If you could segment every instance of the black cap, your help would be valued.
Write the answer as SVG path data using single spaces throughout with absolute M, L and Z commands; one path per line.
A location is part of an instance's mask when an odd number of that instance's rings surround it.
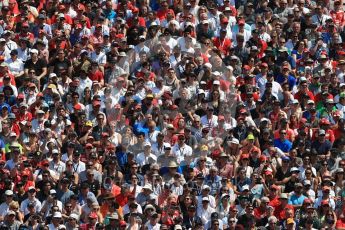
M 196 210 L 196 206 L 194 205 L 190 205 L 188 208 L 188 210 Z
M 219 217 L 219 216 L 217 212 L 213 212 L 211 215 L 211 219 L 218 219 Z
M 137 208 L 138 206 L 138 204 L 134 203 L 130 203 L 132 204 L 129 204 L 130 209 L 132 207 L 133 208 Z
M 18 51 L 15 49 L 11 51 L 10 54 L 13 55 L 18 55 Z

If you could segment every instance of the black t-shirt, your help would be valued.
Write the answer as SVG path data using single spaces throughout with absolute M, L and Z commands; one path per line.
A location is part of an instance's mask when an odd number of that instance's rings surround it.
M 43 71 L 44 70 L 42 69 L 47 67 L 47 62 L 43 59 L 38 59 L 36 63 L 33 63 L 32 59 L 30 59 L 26 61 L 24 65 L 24 69 L 34 69 L 35 71 L 37 76 L 41 75 Z
M 54 59 L 50 64 L 50 66 L 54 67 L 54 68 L 53 72 L 58 73 L 60 69 L 67 69 L 71 66 L 71 62 L 67 59 L 63 59 L 65 60 L 61 61 L 58 59 Z
M 100 183 L 96 180 L 92 181 L 94 182 L 88 182 L 90 189 L 91 192 L 95 194 L 97 194 L 97 192 L 100 188 Z
M 291 174 L 289 168 L 285 174 L 280 166 L 278 169 L 277 167 L 277 171 L 275 177 L 277 181 L 282 181 L 283 179 L 291 176 Z

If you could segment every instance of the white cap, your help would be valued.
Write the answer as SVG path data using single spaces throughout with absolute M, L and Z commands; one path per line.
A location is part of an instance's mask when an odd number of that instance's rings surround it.
M 218 80 L 214 80 L 213 83 L 213 85 L 220 85 L 220 81 Z
M 147 184 L 143 187 L 141 188 L 146 189 L 152 191 L 152 189 L 151 185 Z
M 265 121 L 269 122 L 270 120 L 266 118 L 262 118 L 260 121 L 260 123 L 265 122 Z
M 64 125 L 68 126 L 72 125 L 72 122 L 70 120 L 66 120 L 66 124 Z
M 297 99 L 293 99 L 295 100 L 292 100 L 292 104 L 299 104 L 299 101 Z
M 77 214 L 73 213 L 72 214 L 71 213 L 69 217 L 74 219 L 79 220 L 79 216 Z
M 57 153 L 58 155 L 59 151 L 58 149 L 53 149 L 52 152 L 52 154 L 56 154 Z
M 5 42 L 7 41 L 3 38 L 0 38 L 0 42 Z
M 242 187 L 242 191 L 249 190 L 249 185 L 245 185 Z
M 62 216 L 61 212 L 56 212 L 53 214 L 53 218 L 62 218 Z
M 207 189 L 210 190 L 210 187 L 207 185 L 203 185 L 202 187 L 202 191 L 203 190 Z
M 311 185 L 311 181 L 310 180 L 306 180 L 302 183 L 305 185 Z
M 204 20 L 200 23 L 205 24 L 209 24 L 209 21 L 208 20 Z
M 296 167 L 292 167 L 290 170 L 290 172 L 298 171 L 300 170 Z
M 49 76 L 49 78 L 57 77 L 58 76 L 54 73 L 50 73 Z
M 59 225 L 58 229 L 60 230 L 61 229 L 66 229 L 66 226 L 64 225 Z
M 183 229 L 181 225 L 175 225 L 174 228 L 174 230 L 182 230 Z
M 205 94 L 205 91 L 202 89 L 198 89 L 198 94 Z
M 212 65 L 209 63 L 205 63 L 204 66 L 208 68 L 212 69 Z
M 15 132 L 11 132 L 10 135 L 10 137 L 13 137 L 17 136 Z
M 58 18 L 65 18 L 64 14 L 63 13 L 59 13 L 58 16 Z
M 6 196 L 12 196 L 13 195 L 13 191 L 11 190 L 6 190 L 5 193 Z
M 239 140 L 236 138 L 231 138 L 233 139 L 229 142 L 235 144 L 239 144 Z
M 144 143 L 144 147 L 147 146 L 151 146 L 151 143 L 147 141 Z
M 308 80 L 304 77 L 301 77 L 300 80 L 300 84 L 302 82 L 306 82 Z
M 314 104 L 316 103 L 312 100 L 308 100 L 307 103 L 308 104 Z
M 52 189 L 50 191 L 51 196 L 52 194 L 56 194 L 57 193 L 56 190 Z
M 31 48 L 30 53 L 38 54 L 38 50 L 36 49 L 32 49 Z
M 204 197 L 203 196 L 202 201 L 209 201 L 209 198 L 208 197 Z
M 212 74 L 215 76 L 221 76 L 221 73 L 218 71 L 214 71 Z
M 171 144 L 169 143 L 165 143 L 163 144 L 164 148 L 171 148 Z

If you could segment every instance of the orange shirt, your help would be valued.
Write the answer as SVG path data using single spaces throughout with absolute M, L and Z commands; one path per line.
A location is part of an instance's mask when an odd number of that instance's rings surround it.
M 286 129 L 286 136 L 287 134 L 286 138 L 290 141 L 292 141 L 294 138 L 294 131 L 291 129 Z M 274 139 L 278 139 L 280 136 L 280 130 L 282 129 L 277 129 L 279 130 L 275 130 L 274 133 Z

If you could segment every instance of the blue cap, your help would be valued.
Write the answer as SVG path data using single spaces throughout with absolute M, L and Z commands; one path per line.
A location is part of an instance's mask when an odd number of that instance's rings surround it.
M 284 156 L 280 159 L 282 159 L 282 161 L 290 161 L 290 157 L 286 156 Z

